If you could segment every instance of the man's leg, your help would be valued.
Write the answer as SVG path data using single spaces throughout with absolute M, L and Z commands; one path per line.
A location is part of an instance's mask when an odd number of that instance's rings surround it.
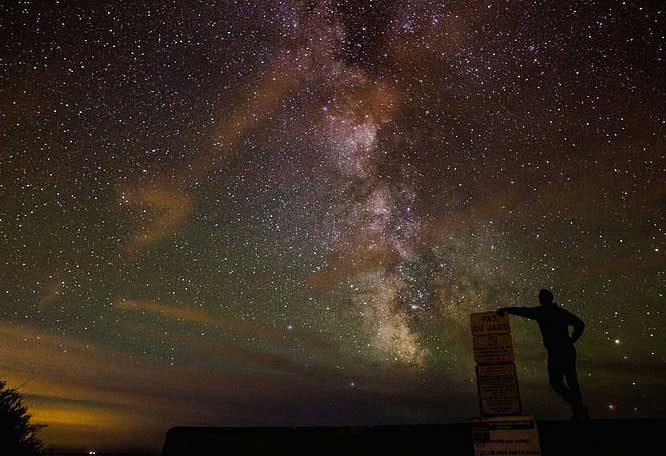
M 565 401 L 566 401 L 573 409 L 574 405 L 571 392 L 568 387 L 564 384 L 563 380 L 564 374 L 563 370 L 555 366 L 549 366 L 549 379 L 550 385 L 555 392 Z
M 568 387 L 571 394 L 571 397 L 574 403 L 582 405 L 583 401 L 582 400 L 582 396 L 580 388 L 577 377 L 577 374 L 575 370 L 569 371 L 565 373 L 566 382 Z
M 566 379 L 567 385 L 569 389 L 573 403 L 574 415 L 576 418 L 584 420 L 589 420 L 587 409 L 584 404 L 577 376 L 575 353 L 573 358 L 570 362 L 564 374 Z

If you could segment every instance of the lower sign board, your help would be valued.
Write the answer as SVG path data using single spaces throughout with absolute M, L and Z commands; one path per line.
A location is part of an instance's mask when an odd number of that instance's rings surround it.
M 512 338 L 510 334 L 486 334 L 488 335 L 474 336 L 473 338 L 474 358 L 476 363 L 483 364 L 509 362 L 514 361 Z
M 523 416 L 509 416 L 511 417 L 483 418 L 472 423 L 472 435 L 475 456 L 541 456 L 538 431 L 536 423 L 533 417 Z
M 480 364 L 476 366 L 477 380 L 481 412 L 482 416 L 518 415 L 522 412 L 515 367 L 514 363 L 504 363 L 502 364 L 482 365 Z

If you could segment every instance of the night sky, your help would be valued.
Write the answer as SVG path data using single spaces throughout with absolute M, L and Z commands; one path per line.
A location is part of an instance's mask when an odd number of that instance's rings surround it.
M 48 444 L 70 448 L 159 449 L 166 430 L 173 425 L 279 425 L 425 423 L 460 421 L 479 414 L 468 314 L 510 305 L 536 305 L 539 288 L 552 288 L 556 301 L 588 323 L 578 347 L 580 381 L 593 418 L 652 416 L 665 414 L 666 358 L 666 9 L 658 2 L 324 1 L 164 2 L 11 1 L 0 5 L 0 376 L 23 393 L 36 421 L 50 425 L 43 435 Z M 543 418 L 569 418 L 569 409 L 548 388 L 544 351 L 536 323 L 512 317 L 513 334 L 524 412 Z

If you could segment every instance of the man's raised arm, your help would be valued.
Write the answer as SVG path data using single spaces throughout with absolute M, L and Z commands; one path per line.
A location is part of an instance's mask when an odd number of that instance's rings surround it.
M 537 318 L 537 307 L 502 307 L 496 311 L 501 315 L 507 313 L 525 318 L 536 320 Z

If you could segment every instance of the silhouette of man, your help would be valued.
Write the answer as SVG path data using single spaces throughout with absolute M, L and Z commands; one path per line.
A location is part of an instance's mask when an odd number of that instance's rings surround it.
M 573 412 L 572 420 L 589 420 L 588 411 L 583 402 L 576 371 L 576 352 L 574 344 L 581 337 L 585 325 L 582 320 L 556 304 L 551 290 L 541 289 L 539 295 L 540 306 L 534 307 L 510 307 L 497 309 L 500 315 L 506 313 L 538 321 L 544 345 L 548 353 L 548 364 L 549 382 L 554 391 L 565 401 L 569 404 Z M 569 335 L 569 326 L 573 326 L 573 333 Z M 566 385 L 562 379 L 566 377 Z

